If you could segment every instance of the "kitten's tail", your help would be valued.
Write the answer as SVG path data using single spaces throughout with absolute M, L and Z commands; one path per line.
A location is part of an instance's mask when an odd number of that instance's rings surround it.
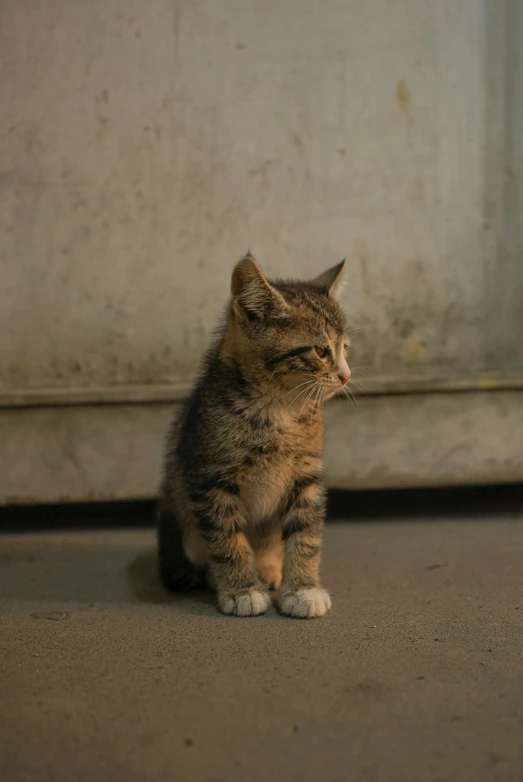
M 159 574 L 160 580 L 165 589 L 178 592 L 186 592 L 201 587 L 204 583 L 204 573 L 189 560 L 184 550 L 181 532 L 177 519 L 171 511 L 164 504 L 161 499 L 157 506 L 157 539 Z

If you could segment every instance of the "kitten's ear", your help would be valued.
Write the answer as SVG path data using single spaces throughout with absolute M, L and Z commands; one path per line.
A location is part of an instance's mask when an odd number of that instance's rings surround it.
M 328 295 L 335 298 L 340 294 L 343 282 L 343 275 L 346 265 L 346 259 L 343 259 L 340 263 L 330 268 L 322 274 L 310 281 L 310 284 L 317 288 Z
M 233 271 L 231 282 L 231 290 L 233 297 L 233 305 L 236 311 L 242 312 L 250 319 L 261 319 L 270 315 L 282 315 L 290 309 L 284 299 L 278 291 L 270 285 L 257 262 L 251 255 L 247 255 L 238 262 Z

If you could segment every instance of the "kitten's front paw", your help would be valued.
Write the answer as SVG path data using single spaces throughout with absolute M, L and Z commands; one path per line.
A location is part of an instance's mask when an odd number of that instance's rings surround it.
M 259 590 L 254 590 L 249 593 L 236 596 L 224 595 L 218 595 L 218 605 L 222 612 L 229 615 L 233 615 L 245 617 L 250 616 L 256 616 L 264 613 L 270 605 L 270 599 L 267 592 Z
M 290 592 L 282 596 L 279 602 L 279 606 L 282 613 L 289 616 L 303 618 L 313 618 L 325 615 L 331 609 L 331 600 L 327 591 L 322 588 L 318 587 L 314 588 L 301 589 L 295 592 Z

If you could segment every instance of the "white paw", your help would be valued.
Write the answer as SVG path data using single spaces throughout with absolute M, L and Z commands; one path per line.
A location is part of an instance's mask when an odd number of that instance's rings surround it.
M 256 616 L 264 613 L 270 605 L 270 599 L 268 593 L 264 591 L 254 590 L 252 592 L 238 596 L 218 595 L 218 603 L 219 607 L 223 613 L 228 614 L 245 617 L 250 616 Z
M 282 613 L 289 616 L 303 618 L 311 618 L 323 616 L 331 609 L 331 600 L 328 593 L 324 588 L 314 588 L 302 589 L 295 592 L 285 594 L 279 602 L 279 606 Z

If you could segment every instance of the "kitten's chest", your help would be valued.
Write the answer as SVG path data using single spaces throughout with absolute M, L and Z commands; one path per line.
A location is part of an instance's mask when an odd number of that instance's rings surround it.
M 255 524 L 274 517 L 293 484 L 295 469 L 290 459 L 284 460 L 272 461 L 260 460 L 260 464 L 252 466 L 245 473 L 240 483 L 240 494 L 246 513 L 248 521 Z
M 284 426 L 280 425 L 264 442 L 253 447 L 248 460 L 248 465 L 244 472 L 240 481 L 240 494 L 246 513 L 248 521 L 255 524 L 273 518 L 282 507 L 296 480 L 305 474 L 321 471 L 321 459 L 322 437 L 321 424 L 307 427 L 292 422 Z

